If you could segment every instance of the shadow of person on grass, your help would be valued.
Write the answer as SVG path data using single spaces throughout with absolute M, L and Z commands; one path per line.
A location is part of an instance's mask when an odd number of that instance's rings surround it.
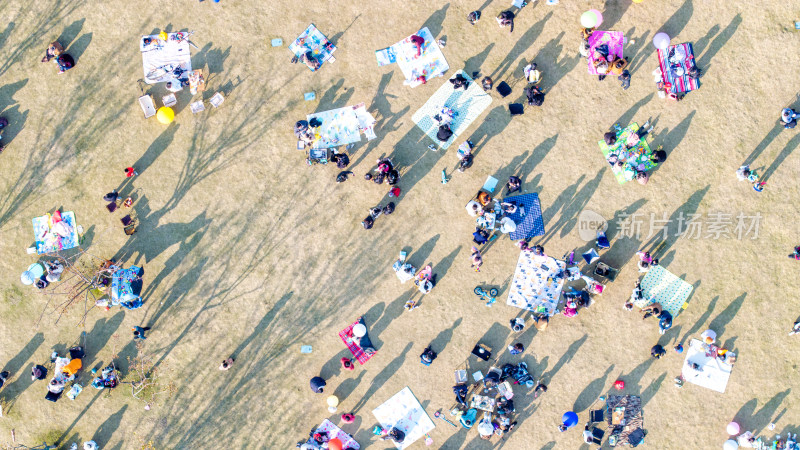
M 546 22 L 553 16 L 553 12 L 549 12 L 546 16 L 529 28 L 518 40 L 497 68 L 489 75 L 495 82 L 499 82 L 501 78 L 505 75 L 512 65 L 521 55 L 532 47 L 538 37 L 541 35 Z
M 362 396 L 351 410 L 352 414 L 357 414 L 385 383 L 387 381 L 398 371 L 405 361 L 407 353 L 411 350 L 413 343 L 409 342 L 400 354 L 385 366 L 383 370 L 376 375 L 366 393 Z
M 707 35 L 700 39 L 693 47 L 696 57 L 697 66 L 701 69 L 704 74 L 707 73 L 711 66 L 711 61 L 721 48 L 727 44 L 727 43 L 735 33 L 742 22 L 741 14 L 737 14 L 726 27 L 713 38 L 713 41 L 710 40 L 715 31 L 719 29 L 718 25 L 714 26 Z M 706 40 L 710 42 L 706 46 Z
M 101 448 L 109 448 L 107 444 L 112 438 L 114 434 L 120 427 L 124 415 L 128 405 L 125 405 L 116 412 L 116 413 L 109 415 L 103 423 L 99 427 L 92 436 L 91 440 L 96 441 Z
M 744 429 L 753 431 L 754 435 L 758 435 L 769 423 L 774 422 L 773 416 L 784 400 L 787 398 L 793 389 L 790 388 L 776 394 L 757 411 L 758 399 L 754 398 L 745 403 L 739 411 L 734 415 L 733 420 L 741 425 L 743 430 Z
M 582 337 L 572 343 L 561 357 L 549 371 L 543 373 L 541 378 L 550 382 L 553 378 L 561 369 L 561 368 L 571 360 L 588 338 L 588 334 L 584 334 Z
M 736 298 L 708 324 L 708 328 L 715 331 L 720 339 L 723 337 L 727 324 L 731 322 L 738 312 L 747 296 L 747 291 Z M 726 344 L 722 346 L 731 349 Z
M 434 12 L 423 24 L 421 28 L 427 27 L 430 31 L 432 36 L 436 38 L 440 35 L 447 11 L 451 3 L 446 3 L 442 8 Z
M 579 413 L 587 409 L 596 402 L 598 398 L 605 390 L 608 376 L 615 366 L 611 364 L 602 375 L 598 377 L 586 386 L 582 392 L 578 396 L 572 408 L 572 411 Z

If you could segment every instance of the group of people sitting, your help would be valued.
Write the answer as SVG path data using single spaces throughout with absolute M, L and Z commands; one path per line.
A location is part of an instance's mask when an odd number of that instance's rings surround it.
M 74 66 L 75 62 L 72 56 L 64 52 L 64 48 L 58 41 L 54 41 L 47 47 L 45 56 L 42 58 L 41 62 L 48 62 L 52 60 L 59 66 L 59 74 L 63 73 Z
M 647 120 L 645 124 L 636 131 L 628 136 L 622 147 L 621 151 L 610 151 L 606 158 L 614 174 L 624 173 L 631 171 L 635 180 L 644 186 L 649 180 L 649 175 L 641 164 L 635 164 L 627 160 L 625 153 L 638 146 L 640 143 L 654 128 Z M 617 144 L 619 136 L 622 132 L 621 126 L 614 124 L 614 130 L 605 133 L 603 139 L 608 146 L 613 146 Z M 659 148 L 649 156 L 650 161 L 656 164 L 663 163 L 666 159 L 666 152 Z
M 598 74 L 598 79 L 601 81 L 605 79 L 609 73 L 617 75 L 623 89 L 629 89 L 631 76 L 627 68 L 629 64 L 629 58 L 621 58 L 610 54 L 608 45 L 604 44 L 595 48 L 594 58 L 590 62 Z M 589 39 L 596 28 L 583 28 L 581 31 L 581 43 L 579 47 L 579 52 L 582 57 L 589 58 L 590 48 Z
M 384 215 L 389 215 L 393 213 L 395 209 L 395 205 L 394 202 L 390 202 L 383 206 L 379 205 L 370 209 L 369 214 L 361 223 L 365 229 L 370 229 L 374 226 L 374 222 L 379 216 Z

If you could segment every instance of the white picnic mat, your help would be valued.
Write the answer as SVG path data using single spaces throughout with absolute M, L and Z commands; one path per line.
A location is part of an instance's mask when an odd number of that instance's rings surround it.
M 447 149 L 457 137 L 466 130 L 491 103 L 491 97 L 463 71 L 457 71 L 470 81 L 467 91 L 462 89 L 454 90 L 452 82 L 446 81 L 434 94 L 412 117 L 413 122 L 438 145 L 443 149 Z M 438 127 L 432 117 L 440 112 L 444 106 L 451 108 L 457 114 L 450 125 L 453 134 L 447 142 L 441 142 L 437 138 Z
M 372 411 L 374 415 L 382 427 L 387 430 L 396 427 L 405 433 L 405 438 L 403 444 L 394 444 L 399 449 L 405 449 L 435 428 L 435 425 L 411 391 L 409 387 L 405 388 L 393 396 L 384 403 Z
M 318 119 L 322 124 L 314 129 L 315 135 L 315 140 L 311 147 L 316 148 L 327 148 L 350 144 L 361 140 L 360 132 L 364 131 L 370 140 L 375 136 L 367 130 L 372 130 L 376 120 L 366 109 L 364 103 L 355 105 L 307 115 L 307 120 Z
M 175 40 L 177 33 L 168 33 L 168 38 L 167 43 L 158 39 L 158 35 L 142 36 L 139 41 L 143 59 L 143 65 L 144 81 L 148 84 L 154 84 L 168 81 L 173 78 L 172 74 L 168 74 L 156 80 L 151 80 L 146 77 L 152 70 L 167 65 L 181 66 L 187 72 L 191 71 L 191 62 L 190 47 L 187 38 L 180 41 Z M 154 42 L 146 46 L 144 43 L 144 38 L 149 38 Z
M 536 256 L 530 251 L 521 251 L 510 289 L 507 304 L 511 306 L 528 310 L 550 316 L 554 314 L 558 305 L 565 278 L 556 276 L 565 270 L 567 263 L 548 256 Z
M 669 311 L 673 317 L 677 317 L 683 308 L 686 301 L 693 290 L 693 286 L 665 269 L 663 266 L 651 266 L 651 268 L 646 274 L 641 283 L 641 287 L 643 292 L 643 298 L 634 302 L 636 306 L 641 308 L 647 305 L 650 298 L 654 296 L 653 303 L 660 303 L 664 310 Z
M 337 438 L 341 440 L 343 449 L 351 448 L 355 450 L 359 450 L 360 446 L 353 437 L 346 433 L 328 419 L 325 419 L 320 426 L 316 428 L 315 432 L 320 433 L 327 432 L 329 439 Z
M 732 369 L 732 365 L 722 361 L 713 354 L 709 356 L 706 352 L 706 348 L 700 340 L 692 338 L 683 364 L 682 375 L 686 381 L 724 394 Z M 699 369 L 692 368 L 692 363 L 697 364 Z M 729 351 L 727 355 L 736 356 Z

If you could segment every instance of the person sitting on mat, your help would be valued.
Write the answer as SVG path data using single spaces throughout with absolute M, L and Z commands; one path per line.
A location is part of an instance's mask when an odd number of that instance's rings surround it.
M 620 76 L 627 67 L 629 63 L 629 58 L 615 58 L 609 65 L 609 71 L 614 74 Z
M 396 427 L 392 427 L 387 434 L 381 437 L 381 440 L 386 440 L 391 439 L 396 443 L 401 445 L 404 441 L 405 437 L 405 433 L 397 428 Z
M 660 303 L 651 303 L 644 307 L 639 311 L 643 313 L 642 320 L 646 319 L 651 316 L 655 316 L 658 317 L 664 309 Z M 651 297 L 648 301 L 652 302 L 655 297 Z
M 57 57 L 56 61 L 59 67 L 59 74 L 61 74 L 73 67 L 75 63 L 73 58 L 69 54 L 63 53 Z
M 496 18 L 500 27 L 510 27 L 510 33 L 513 32 L 514 26 L 514 22 L 515 14 L 511 11 L 503 11 Z
M 457 89 L 462 88 L 466 91 L 469 85 L 469 81 L 461 73 L 457 73 L 455 77 L 449 80 L 453 85 L 454 90 L 459 90 Z
M 418 58 L 421 54 L 423 45 L 424 45 L 425 41 L 421 36 L 416 35 L 412 35 L 409 39 L 411 44 L 416 48 L 417 52 L 417 56 Z
M 484 90 L 484 91 L 488 91 L 492 90 L 493 86 L 493 80 L 489 77 L 487 76 L 482 79 L 482 86 Z
M 310 50 L 305 53 L 305 54 L 301 55 L 300 60 L 306 64 L 306 66 L 315 71 L 321 67 L 321 63 L 318 59 L 314 57 Z

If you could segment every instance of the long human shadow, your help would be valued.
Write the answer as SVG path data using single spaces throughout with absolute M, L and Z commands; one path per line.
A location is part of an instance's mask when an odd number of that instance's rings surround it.
M 679 148 L 680 143 L 688 132 L 692 120 L 696 113 L 694 109 L 690 114 L 685 117 L 680 123 L 670 130 L 666 128 L 663 133 L 658 133 L 657 137 L 651 145 L 654 146 L 659 145 L 663 145 L 667 150 L 664 151 L 668 154 L 667 160 L 675 149 Z M 663 165 L 663 163 L 656 166 L 650 173 L 655 173 Z
M 699 55 L 696 60 L 699 68 L 706 74 L 711 66 L 711 60 L 730 39 L 734 35 L 742 21 L 741 14 L 737 14 L 725 28 L 718 34 L 714 38 L 705 49 L 705 45 L 699 46 L 693 46 L 696 55 Z M 703 38 L 703 41 L 710 39 L 710 33 Z
M 173 122 L 151 143 L 143 154 L 132 165 L 141 176 L 164 152 L 169 147 L 173 141 L 176 133 L 180 126 Z M 122 196 L 127 196 L 133 190 L 132 181 L 135 178 L 125 177 L 115 189 Z M 120 170 L 120 178 L 123 172 Z
M 479 53 L 467 59 L 464 64 L 464 71 L 471 76 L 473 72 L 481 72 L 481 67 L 484 63 L 488 55 L 496 43 L 492 42 L 485 49 Z
M 602 25 L 603 29 L 613 29 L 612 27 L 622 18 L 631 4 L 631 2 L 624 0 L 605 0 L 603 11 L 603 21 Z
M 435 265 L 433 266 L 434 272 L 437 278 L 437 283 L 445 276 L 455 260 L 458 255 L 462 249 L 462 246 L 459 246 L 451 252 Z
M 95 361 L 100 349 L 102 349 L 120 327 L 125 316 L 124 312 L 120 311 L 108 318 L 102 318 L 96 321 L 91 329 L 85 336 L 85 343 L 80 343 L 84 348 L 85 354 L 83 360 L 84 367 L 91 367 Z
M 560 237 L 562 238 L 572 231 L 577 223 L 578 216 L 588 203 L 599 186 L 606 168 L 602 167 L 598 172 L 594 178 L 588 181 L 578 190 L 577 188 L 585 177 L 582 175 L 577 182 L 565 190 L 542 215 L 545 225 L 546 230 L 544 235 L 539 239 L 542 245 L 548 242 L 560 231 Z M 560 210 L 561 215 L 553 225 L 549 224 Z
M 691 228 L 690 220 L 695 214 L 701 202 L 710 189 L 710 185 L 698 190 L 689 197 L 682 205 L 677 208 L 669 218 L 667 224 L 675 223 L 684 224 L 685 228 L 678 233 L 667 233 L 665 238 L 662 233 L 656 233 L 646 242 L 641 247 L 648 250 L 654 258 L 658 258 L 667 253 L 677 240 L 680 237 L 689 232 Z M 694 230 L 690 231 L 689 238 L 694 234 Z
M 634 202 L 623 209 L 615 212 L 614 217 L 608 220 L 608 228 L 606 231 L 606 235 L 611 244 L 610 248 L 602 253 L 602 260 L 611 266 L 619 269 L 628 263 L 635 254 L 638 248 L 640 241 L 632 236 L 628 236 L 619 233 L 625 231 L 623 222 L 633 215 L 646 204 L 647 200 L 643 199 L 639 199 Z M 589 241 L 588 247 L 576 251 L 576 254 L 588 251 L 589 247 L 594 247 L 594 241 Z
M 4 110 L 0 109 L 0 115 L 8 120 L 8 124 L 4 130 L 0 144 L 4 147 L 8 147 L 10 143 L 12 143 L 14 139 L 25 126 L 29 112 L 28 110 L 20 112 L 20 108 L 18 104 Z M 14 149 L 13 145 L 10 149 Z
M 562 31 L 559 35 L 548 42 L 542 47 L 534 59 L 537 64 L 537 69 L 542 72 L 543 78 L 540 87 L 545 91 L 551 90 L 564 76 L 575 68 L 582 59 L 579 55 L 566 56 L 559 59 L 564 46 L 560 43 L 566 33 Z M 567 55 L 573 54 L 571 52 L 567 52 Z
M 784 400 L 793 390 L 789 388 L 784 391 L 777 393 L 756 412 L 756 407 L 758 403 L 758 399 L 754 398 L 745 403 L 739 411 L 734 415 L 733 420 L 741 425 L 743 429 L 750 430 L 757 436 L 763 430 L 766 425 L 773 421 L 773 416 Z
M 100 425 L 93 435 L 91 439 L 96 442 L 103 448 L 108 448 L 107 444 L 110 441 L 114 434 L 119 428 L 128 405 L 125 405 L 113 414 L 107 417 L 105 421 Z
M 642 406 L 645 406 L 655 395 L 661 387 L 667 375 L 667 372 L 663 372 L 659 377 L 655 379 L 642 391 L 640 395 L 642 402 Z
M 685 28 L 693 14 L 693 0 L 686 0 L 681 6 L 677 8 L 675 12 L 658 30 L 664 32 L 671 37 L 675 37 L 679 35 L 681 31 Z
M 717 302 L 719 300 L 719 296 L 715 296 L 709 303 L 706 310 L 695 322 L 690 329 L 688 329 L 681 339 L 680 338 L 678 342 L 683 345 L 686 345 L 687 340 L 693 335 L 699 332 L 703 327 L 706 322 L 710 317 L 714 310 Z
M 579 413 L 590 407 L 604 391 L 607 381 L 608 376 L 614 368 L 615 364 L 611 364 L 603 374 L 588 384 L 578 396 L 572 408 L 572 411 Z
M 341 78 L 324 92 L 320 98 L 317 106 L 314 112 L 317 113 L 339 108 L 346 106 L 355 91 L 353 87 L 343 89 L 345 79 Z
M 442 31 L 443 22 L 446 16 L 447 11 L 451 3 L 446 3 L 443 7 L 433 13 L 423 24 L 421 28 L 425 28 L 426 27 L 430 30 L 431 34 L 434 38 L 438 37 Z
M 472 152 L 475 158 L 487 143 L 494 137 L 500 135 L 505 128 L 509 125 L 511 118 L 506 106 L 502 105 L 493 108 L 468 139 L 475 145 Z
M 401 128 L 399 122 L 410 110 L 410 106 L 406 106 L 397 112 L 393 112 L 391 103 L 388 99 L 397 99 L 397 95 L 387 93 L 386 90 L 392 77 L 395 72 L 390 72 L 383 75 L 379 84 L 375 95 L 371 103 L 367 109 L 372 113 L 378 112 L 374 129 L 376 137 L 368 142 L 366 148 L 360 153 L 359 157 L 351 162 L 351 169 L 359 165 L 374 149 L 378 148 L 387 136 L 389 134 Z M 358 143 L 355 150 L 358 151 Z
M 499 81 L 511 67 L 514 62 L 525 52 L 530 49 L 536 40 L 541 34 L 545 24 L 552 16 L 554 12 L 549 12 L 546 16 L 529 28 L 518 40 L 497 68 L 493 70 L 490 76 L 493 80 Z
M 432 170 L 445 155 L 446 151 L 429 151 L 423 144 L 428 137 L 417 127 L 412 127 L 398 142 L 393 148 L 390 158 L 400 170 L 401 176 L 398 185 L 401 189 L 400 195 L 396 197 L 390 197 L 388 191 L 378 203 L 382 205 L 392 201 L 398 206 L 415 185 Z
M 548 371 L 542 374 L 542 379 L 548 382 L 559 372 L 564 365 L 571 361 L 580 348 L 586 341 L 588 338 L 588 334 L 584 334 L 582 337 L 572 343 L 552 368 Z
M 413 343 L 409 342 L 400 354 L 385 366 L 383 370 L 374 377 L 370 386 L 364 395 L 359 398 L 359 400 L 351 410 L 352 414 L 357 414 L 366 403 L 399 369 L 403 364 L 407 354 L 413 346 Z
M 621 116 L 614 122 L 624 128 L 631 122 L 638 111 L 653 98 L 654 94 L 651 93 L 641 99 L 632 106 Z
M 78 64 L 78 61 L 90 44 L 92 39 L 93 33 L 85 33 L 79 38 L 68 47 L 70 48 L 65 47 L 65 52 L 72 56 L 76 64 Z
M 720 338 L 723 337 L 727 324 L 735 317 L 747 296 L 747 292 L 743 293 L 735 299 L 709 323 L 708 328 L 715 331 Z M 731 343 L 727 342 L 723 346 L 726 348 L 731 348 L 727 345 Z M 730 339 L 727 336 L 726 339 Z
M 531 184 L 538 186 L 533 180 L 528 180 L 528 177 L 554 147 L 557 142 L 559 134 L 556 134 L 545 139 L 530 151 L 525 151 L 524 153 L 516 155 L 505 167 L 499 169 L 497 173 L 501 180 L 513 174 L 519 176 L 523 181 L 524 191 L 531 191 L 535 188 L 530 187 Z
M 454 330 L 459 327 L 463 319 L 464 318 L 457 318 L 450 327 L 446 329 L 441 331 L 434 339 L 430 341 L 430 345 L 437 354 L 441 354 L 450 342 L 452 338 Z
M 800 134 L 795 134 L 787 143 L 780 153 L 773 161 L 767 169 L 766 168 L 760 181 L 764 182 L 768 181 L 775 172 L 783 163 L 789 155 L 791 155 L 800 143 Z
M 646 359 L 628 373 L 620 373 L 616 378 L 616 379 L 625 381 L 625 391 L 633 395 L 640 395 L 643 391 L 641 384 L 641 379 L 655 361 L 655 359 L 647 355 Z
M 628 68 L 629 74 L 634 75 L 644 64 L 647 59 L 647 55 L 640 55 L 640 52 L 648 48 L 650 30 L 648 30 L 643 32 L 641 36 L 636 36 L 636 27 L 632 27 L 625 34 L 629 39 L 624 52 L 626 57 L 630 58 L 630 63 Z M 636 43 L 630 43 L 634 41 Z
M 754 163 L 755 161 L 761 154 L 771 143 L 784 129 L 783 126 L 778 123 L 777 122 L 764 137 L 761 141 L 745 159 L 741 165 L 749 165 Z
M 360 384 L 362 382 L 364 377 L 367 372 L 365 370 L 361 370 L 358 376 L 353 378 L 353 377 L 348 378 L 340 382 L 336 387 L 333 393 L 341 401 L 347 399 L 352 393 Z M 323 375 L 324 379 L 326 377 Z
M 7 414 L 12 408 L 20 393 L 26 390 L 32 383 L 31 379 L 25 374 L 21 373 L 22 368 L 33 355 L 44 341 L 44 333 L 38 332 L 31 339 L 16 355 L 5 363 L 2 370 L 11 373 L 10 377 L 14 377 L 14 381 L 8 382 L 0 392 L 0 401 L 3 405 L 3 411 Z

